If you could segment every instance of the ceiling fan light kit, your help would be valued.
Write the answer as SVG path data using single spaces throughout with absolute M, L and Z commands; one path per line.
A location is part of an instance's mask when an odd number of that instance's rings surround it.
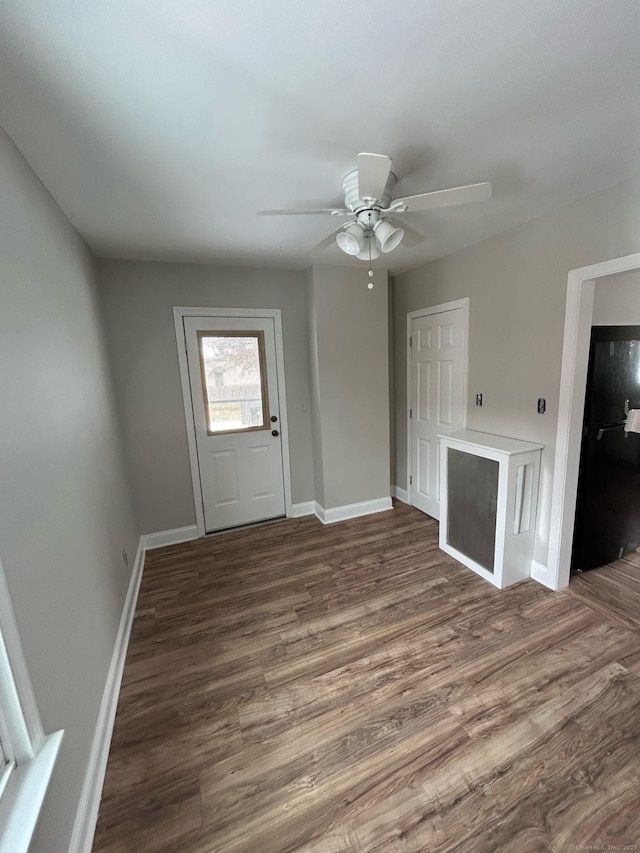
M 364 235 L 363 249 L 355 256 L 359 260 L 365 260 L 369 261 L 376 260 L 381 255 L 376 243 L 373 233 L 367 232 Z
M 343 252 L 360 260 L 373 260 L 379 257 L 381 251 L 389 251 L 389 249 L 384 249 L 380 241 L 374 233 L 372 228 L 365 226 L 358 222 L 347 224 L 336 236 L 336 243 Z
M 379 219 L 374 226 L 374 231 L 377 243 L 380 249 L 384 253 L 389 253 L 399 245 L 404 236 L 404 230 L 400 227 L 394 227 L 391 223 L 384 219 Z
M 356 256 L 362 251 L 364 243 L 364 233 L 360 226 L 356 223 L 351 223 L 338 233 L 336 237 L 336 241 L 340 249 L 347 254 L 352 256 Z
M 353 221 L 337 231 L 336 243 L 343 252 L 360 260 L 371 261 L 379 257 L 380 253 L 390 253 L 405 239 L 405 229 L 395 225 L 385 218 L 385 214 L 400 215 L 405 213 L 486 200 L 491 196 L 493 186 L 487 181 L 446 189 L 391 200 L 391 193 L 397 181 L 396 175 L 391 171 L 392 159 L 386 155 L 360 152 L 357 157 L 357 168 L 346 175 L 342 182 L 345 200 L 345 208 L 320 208 L 304 210 L 260 210 L 257 215 L 280 215 L 325 214 L 354 217 Z M 407 227 L 408 245 L 425 237 Z
M 404 229 L 395 226 L 383 219 L 378 219 L 373 226 L 359 222 L 349 224 L 336 235 L 336 242 L 340 249 L 348 255 L 355 256 L 359 259 L 376 259 L 381 253 L 388 253 L 398 246 L 404 236 Z

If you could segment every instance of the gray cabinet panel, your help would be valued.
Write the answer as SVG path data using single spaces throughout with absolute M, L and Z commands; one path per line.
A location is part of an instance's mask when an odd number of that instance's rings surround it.
M 447 483 L 448 493 L 448 519 L 447 544 L 469 557 L 488 571 L 493 572 L 494 566 L 499 465 L 497 461 L 448 447 Z

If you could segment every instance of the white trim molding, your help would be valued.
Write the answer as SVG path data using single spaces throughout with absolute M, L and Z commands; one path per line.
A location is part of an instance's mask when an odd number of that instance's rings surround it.
M 285 513 L 287 517 L 292 516 L 292 495 L 289 441 L 282 324 L 280 309 L 241 309 L 201 307 L 173 307 L 173 314 L 187 436 L 192 483 L 196 516 L 197 536 L 202 537 L 206 533 L 195 428 L 190 387 L 189 371 L 185 344 L 184 317 L 254 318 L 271 318 L 274 323 L 276 365 L 280 421 L 279 428 L 282 452 Z
M 2 829 L 0 836 L 0 853 L 27 853 L 34 833 L 65 732 L 61 730 L 45 738 L 36 756 L 30 761 L 15 768 L 0 802 L 0 825 Z
M 551 589 L 553 589 L 552 579 L 548 568 L 542 564 L 532 560 L 531 563 L 530 577 L 539 583 Z
M 464 327 L 463 358 L 463 392 L 462 429 L 466 429 L 468 408 L 469 335 L 470 315 L 470 296 L 437 305 L 415 310 L 407 313 L 406 336 L 406 388 L 407 392 L 406 411 L 407 453 L 407 473 L 406 478 L 407 486 L 405 502 L 412 506 L 412 449 L 411 432 L 412 424 L 409 411 L 412 407 L 412 350 L 410 343 L 412 321 L 417 318 L 459 309 L 463 309 Z
M 0 840 L 0 853 L 27 853 L 32 839 L 64 735 L 63 729 L 55 733 L 45 737 L 38 752 L 32 760 L 15 768 L 12 773 L 0 802 L 0 824 L 2 828 Z
M 44 742 L 45 737 L 19 633 L 3 566 L 0 559 L 0 645 L 2 652 L 0 659 L 0 669 L 3 675 L 0 685 L 0 696 L 4 718 L 0 732 L 3 738 L 8 738 L 12 758 L 19 762 L 28 761 L 34 757 Z
M 0 779 L 0 853 L 27 853 L 32 839 L 64 735 L 63 729 L 45 737 L 27 666 L 2 562 L 0 560 L 0 741 L 3 757 Z
M 407 490 L 394 484 L 391 488 L 392 496 L 396 498 L 402 502 L 406 504 L 410 503 L 408 494 Z
M 316 502 L 314 513 L 324 525 L 389 510 L 393 508 L 391 497 L 386 497 L 326 509 Z
M 140 539 L 110 663 L 82 788 L 69 849 L 69 853 L 91 853 L 101 799 L 126 656 L 132 626 L 143 572 L 146 548 L 144 542 L 146 537 L 142 536 Z
M 190 525 L 188 526 L 142 535 L 141 538 L 142 547 L 145 552 L 154 549 L 191 541 L 199 538 L 198 529 L 196 525 Z
M 582 426 L 595 287 L 596 280 L 607 276 L 640 268 L 640 252 L 570 271 L 568 277 L 560 388 L 551 505 L 551 520 L 549 538 L 548 570 L 551 588 L 560 589 L 568 586 L 575 515 Z
M 291 517 L 296 518 L 315 514 L 316 504 L 314 501 L 308 501 L 295 504 L 292 504 L 291 513 Z

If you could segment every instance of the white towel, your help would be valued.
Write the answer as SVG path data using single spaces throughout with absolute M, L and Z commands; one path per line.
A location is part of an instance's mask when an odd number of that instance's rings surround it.
M 627 418 L 624 429 L 627 434 L 629 432 L 640 433 L 640 409 L 630 409 Z

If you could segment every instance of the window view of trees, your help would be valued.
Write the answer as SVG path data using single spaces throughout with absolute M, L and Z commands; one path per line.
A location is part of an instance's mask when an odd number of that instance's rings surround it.
M 200 333 L 201 357 L 206 389 L 209 432 L 219 432 L 264 426 L 265 418 L 261 376 L 261 351 L 265 345 L 259 332 L 251 334 L 240 334 L 220 333 L 214 334 Z

